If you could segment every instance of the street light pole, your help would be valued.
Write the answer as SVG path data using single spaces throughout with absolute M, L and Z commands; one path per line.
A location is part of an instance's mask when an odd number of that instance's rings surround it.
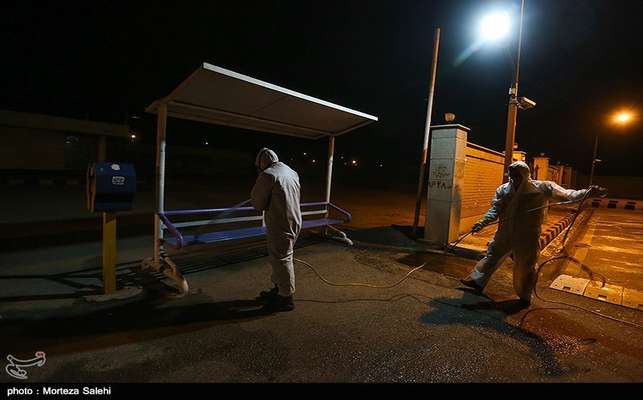
M 509 181 L 508 168 L 513 161 L 513 153 L 515 137 L 518 108 L 518 92 L 520 68 L 521 46 L 522 40 L 523 24 L 525 0 L 521 0 L 521 4 L 518 45 L 517 52 L 514 81 L 509 91 L 509 98 L 507 122 L 506 132 L 505 157 L 503 183 Z
M 429 158 L 428 150 L 430 134 L 433 100 L 437 70 L 440 40 L 440 29 L 439 27 L 435 29 L 431 76 L 426 117 L 424 139 L 420 165 L 419 178 L 414 218 L 412 230 L 412 235 L 416 234 L 417 227 L 419 223 L 419 217 L 421 206 L 423 195 L 424 197 L 425 178 L 427 171 L 427 163 Z
M 591 170 L 589 180 L 589 186 L 591 186 L 593 182 L 593 179 L 596 161 L 597 156 L 598 138 L 598 134 L 596 134 L 595 142 L 594 147 L 592 162 Z

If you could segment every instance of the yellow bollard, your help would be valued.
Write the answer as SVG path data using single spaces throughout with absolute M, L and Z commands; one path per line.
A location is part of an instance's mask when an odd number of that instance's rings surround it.
M 116 290 L 116 258 L 117 254 L 116 237 L 116 231 L 117 223 L 115 213 L 103 212 L 102 215 L 102 265 L 104 289 L 104 294 L 113 294 Z

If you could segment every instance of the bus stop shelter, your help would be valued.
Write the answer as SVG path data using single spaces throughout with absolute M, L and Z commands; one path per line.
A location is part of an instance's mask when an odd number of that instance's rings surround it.
M 164 222 L 162 218 L 165 213 L 165 163 L 167 127 L 167 118 L 171 117 L 252 130 L 259 132 L 283 135 L 314 140 L 325 138 L 329 140 L 325 197 L 325 203 L 330 205 L 334 148 L 336 137 L 377 121 L 377 117 L 360 112 L 309 96 L 210 64 L 204 63 L 175 88 L 169 95 L 153 102 L 145 111 L 157 114 L 156 181 L 156 209 L 154 229 L 154 254 L 150 262 L 155 269 L 163 269 L 162 263 L 169 261 L 162 257 L 163 251 Z M 168 263 L 173 274 L 180 274 L 173 264 Z

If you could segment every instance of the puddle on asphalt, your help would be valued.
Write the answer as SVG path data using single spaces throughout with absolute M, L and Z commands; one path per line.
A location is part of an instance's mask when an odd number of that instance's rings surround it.
M 452 277 L 457 277 L 466 276 L 475 265 L 476 261 L 448 255 L 416 252 L 409 254 L 397 259 L 396 261 L 410 267 L 414 267 L 426 263 L 424 270 L 428 270 Z

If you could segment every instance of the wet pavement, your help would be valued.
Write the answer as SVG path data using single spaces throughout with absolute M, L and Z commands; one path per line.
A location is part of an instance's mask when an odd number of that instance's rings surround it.
M 327 286 L 302 265 L 297 265 L 296 311 L 269 315 L 253 300 L 257 292 L 268 287 L 269 269 L 261 242 L 241 251 L 176 258 L 191 284 L 192 294 L 182 299 L 167 299 L 164 288 L 136 272 L 136 260 L 148 254 L 150 237 L 121 240 L 119 278 L 122 283 L 146 285 L 144 293 L 132 300 L 103 305 L 88 304 L 82 296 L 99 285 L 95 243 L 2 255 L 3 271 L 0 279 L 1 357 L 11 354 L 26 357 L 40 349 L 48 354 L 45 367 L 29 369 L 30 381 L 172 382 L 176 381 L 225 382 L 457 382 L 643 381 L 643 330 L 611 321 L 564 306 L 535 300 L 530 309 L 521 308 L 513 294 L 510 264 L 501 267 L 483 297 L 462 289 L 455 278 L 476 262 L 458 257 L 359 247 L 350 248 L 312 238 L 303 240 L 295 255 L 313 264 L 323 276 L 335 282 L 365 282 L 382 285 L 398 281 L 413 266 L 426 262 L 426 268 L 392 289 Z M 595 308 L 614 316 L 643 324 L 643 313 L 608 304 L 592 305 L 591 300 L 545 291 L 547 298 Z M 12 379 L 3 375 L 0 382 Z

